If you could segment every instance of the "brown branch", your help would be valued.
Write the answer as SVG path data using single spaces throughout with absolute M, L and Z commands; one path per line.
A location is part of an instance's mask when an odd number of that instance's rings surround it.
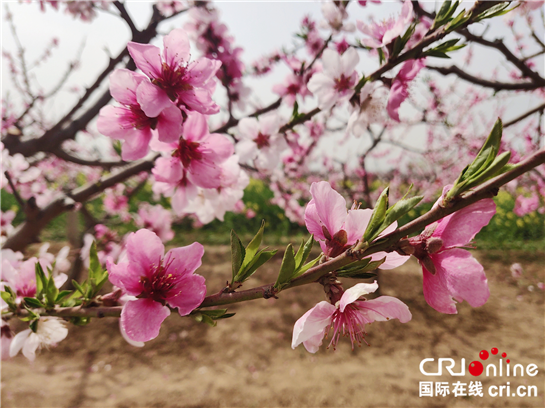
M 14 197 L 22 209 L 24 210 L 26 206 L 25 200 L 23 200 L 16 188 L 11 177 L 9 172 L 6 170 L 4 173 L 5 176 L 12 191 L 12 193 Z
M 545 79 L 541 77 L 538 73 L 534 71 L 529 67 L 509 50 L 502 40 L 490 41 L 471 33 L 466 29 L 456 30 L 468 40 L 482 45 L 496 49 L 504 55 L 508 61 L 509 61 L 519 69 L 524 77 L 528 77 L 535 83 L 545 87 Z
M 487 80 L 476 77 L 464 71 L 456 66 L 442 67 L 430 66 L 426 66 L 427 69 L 433 70 L 445 75 L 454 74 L 463 79 L 474 84 L 494 89 L 495 91 L 506 90 L 535 90 L 543 87 L 543 85 L 532 82 L 512 83 L 507 83 Z
M 158 155 L 156 155 L 149 159 L 137 161 L 131 164 L 124 169 L 115 174 L 105 177 L 94 183 L 91 183 L 76 189 L 65 195 L 61 195 L 50 203 L 44 208 L 37 211 L 32 217 L 28 216 L 24 223 L 20 224 L 12 235 L 5 242 L 3 248 L 18 251 L 22 250 L 29 244 L 35 241 L 41 230 L 52 220 L 63 213 L 73 209 L 76 202 L 84 202 L 90 199 L 107 188 L 115 185 L 143 171 L 149 171 L 153 168 L 154 162 Z
M 537 112 L 543 112 L 544 109 L 545 111 L 545 103 L 529 111 L 510 121 L 505 123 L 502 128 L 505 128 L 513 125 L 520 121 Z
M 63 160 L 81 165 L 95 167 L 100 167 L 108 170 L 114 167 L 119 167 L 127 165 L 128 163 L 124 161 L 111 161 L 89 160 L 83 159 L 72 155 L 67 152 L 61 148 L 57 148 L 52 153 Z
M 120 13 L 121 18 L 126 22 L 130 29 L 133 38 L 138 36 L 139 32 L 134 23 L 132 19 L 128 13 L 124 5 L 124 4 L 119 1 L 114 1 L 113 4 L 116 7 Z

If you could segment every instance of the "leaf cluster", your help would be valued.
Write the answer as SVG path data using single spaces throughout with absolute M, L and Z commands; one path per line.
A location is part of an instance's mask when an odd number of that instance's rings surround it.
M 320 258 L 318 257 L 307 263 L 306 262 L 311 252 L 314 241 L 313 235 L 311 235 L 307 241 L 302 241 L 296 254 L 291 243 L 286 248 L 277 280 L 274 286 L 275 289 L 279 291 L 286 287 L 294 279 L 303 274 L 316 264 Z

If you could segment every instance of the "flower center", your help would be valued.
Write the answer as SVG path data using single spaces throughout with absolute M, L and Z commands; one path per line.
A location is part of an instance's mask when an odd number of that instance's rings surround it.
M 202 160 L 202 153 L 199 148 L 200 143 L 194 142 L 190 142 L 184 139 L 185 138 L 180 138 L 179 145 L 178 149 L 173 153 L 173 157 L 178 157 L 182 162 L 183 166 L 187 168 L 190 164 L 192 160 Z
M 143 276 L 140 278 L 140 282 L 144 288 L 141 294 L 137 298 L 149 298 L 164 305 L 166 304 L 166 299 L 176 295 L 176 294 L 171 293 L 178 280 L 173 274 L 167 273 L 170 263 L 165 265 L 161 262 L 153 273 L 151 277 Z
M 360 309 L 356 303 L 348 304 L 342 313 L 339 308 L 335 311 L 332 318 L 331 329 L 333 329 L 333 334 L 330 342 L 327 348 L 333 346 L 334 351 L 341 336 L 346 337 L 350 337 L 352 348 L 353 350 L 356 343 L 361 347 L 362 343 L 368 344 L 365 339 L 365 321 L 360 311 Z
M 346 77 L 343 73 L 340 78 L 335 78 L 335 84 L 334 89 L 340 92 L 350 89 L 352 86 L 352 81 L 351 77 Z
M 187 81 L 186 76 L 186 66 L 171 66 L 164 62 L 162 63 L 162 72 L 161 77 L 153 79 L 152 83 L 164 90 L 170 99 L 174 102 L 176 101 L 180 92 L 194 89 Z
M 270 145 L 270 140 L 269 142 L 270 137 L 269 135 L 265 135 L 260 132 L 259 132 L 255 140 L 255 142 L 260 150 L 261 148 L 265 147 L 269 147 Z

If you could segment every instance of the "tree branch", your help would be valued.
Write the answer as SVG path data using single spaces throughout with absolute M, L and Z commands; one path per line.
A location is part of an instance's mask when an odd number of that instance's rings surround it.
M 545 103 L 529 111 L 510 121 L 504 124 L 503 127 L 504 128 L 511 126 L 522 120 L 535 113 L 541 111 L 545 110 Z

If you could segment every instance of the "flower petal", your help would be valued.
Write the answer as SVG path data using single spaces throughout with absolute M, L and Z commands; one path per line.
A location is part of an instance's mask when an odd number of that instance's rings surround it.
M 306 348 L 310 353 L 315 353 L 321 343 L 317 344 L 316 340 L 320 334 L 322 338 L 331 323 L 333 314 L 337 308 L 324 300 L 308 311 L 295 323 L 293 332 L 292 343 L 292 348 L 295 349 L 300 344 L 308 341 L 310 348 Z
M 190 57 L 190 44 L 188 36 L 185 30 L 181 28 L 173 30 L 163 38 L 164 49 L 163 50 L 163 54 L 166 64 L 173 68 L 187 65 Z
M 487 279 L 482 265 L 473 257 L 469 251 L 456 248 L 432 255 L 430 255 L 437 269 L 437 274 L 443 275 L 450 295 L 459 302 L 465 300 L 473 307 L 478 307 L 484 305 L 490 296 Z
M 347 245 L 352 245 L 358 240 L 362 238 L 371 218 L 373 210 L 369 209 L 358 209 L 356 210 L 349 210 L 343 228 L 347 233 Z
M 345 291 L 341 298 L 339 305 L 339 309 L 341 313 L 345 310 L 346 306 L 354 302 L 359 299 L 363 295 L 375 292 L 378 288 L 378 284 L 376 280 L 374 283 L 370 284 L 365 283 L 361 283 L 357 284 L 350 288 Z
M 11 357 L 13 357 L 19 353 L 19 352 L 23 347 L 27 339 L 32 332 L 31 329 L 26 329 L 16 334 L 13 339 L 10 346 L 9 355 Z
M 487 225 L 497 210 L 493 199 L 485 199 L 462 209 L 440 220 L 437 227 L 431 236 L 442 238 L 443 242 L 443 247 L 448 248 L 458 246 L 463 246 L 469 243 L 482 228 Z
M 329 183 L 325 181 L 315 182 L 311 185 L 310 190 L 315 203 L 317 212 L 320 220 L 326 227 L 332 237 L 339 231 L 341 230 L 347 216 L 346 201 L 339 193 L 332 189 Z
M 200 275 L 194 274 L 186 276 L 177 284 L 173 290 L 178 292 L 176 296 L 168 298 L 167 301 L 170 306 L 178 308 L 178 311 L 181 316 L 187 315 L 201 304 L 206 295 L 206 291 L 205 278 Z
M 394 297 L 386 296 L 380 296 L 378 298 L 362 302 L 358 302 L 358 306 L 365 311 L 365 316 L 369 323 L 376 321 L 386 321 L 393 318 L 398 319 L 403 323 L 405 323 L 411 320 L 412 316 L 411 312 L 409 310 L 408 306 L 398 299 Z
M 138 86 L 136 91 L 137 99 L 143 112 L 149 117 L 156 117 L 165 109 L 173 105 L 173 103 L 170 99 L 165 91 L 148 81 L 142 81 Z
M 127 45 L 128 50 L 136 65 L 144 74 L 153 79 L 161 77 L 162 67 L 162 62 L 159 48 L 153 45 L 147 44 L 142 44 L 133 42 L 129 42 Z
M 141 276 L 147 276 L 153 270 L 153 266 L 157 267 L 163 258 L 164 252 L 164 246 L 161 240 L 154 232 L 144 229 L 140 229 L 135 233 L 131 233 L 127 239 L 127 254 L 129 262 L 129 270 L 131 274 Z
M 159 302 L 156 302 L 151 299 L 139 299 L 127 302 L 123 308 L 121 315 L 121 324 L 126 333 L 128 338 L 137 342 L 143 342 L 151 340 L 157 337 L 159 333 L 161 324 L 170 314 L 170 310 L 166 306 L 162 306 Z

